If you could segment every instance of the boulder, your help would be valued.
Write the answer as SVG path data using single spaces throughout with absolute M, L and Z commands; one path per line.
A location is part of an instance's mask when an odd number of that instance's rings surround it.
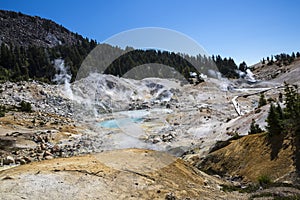
M 15 159 L 11 156 L 7 156 L 3 161 L 3 164 L 6 165 L 14 164 L 15 163 Z
M 45 156 L 46 161 L 47 160 L 51 160 L 55 158 L 54 157 L 49 155 L 50 156 Z

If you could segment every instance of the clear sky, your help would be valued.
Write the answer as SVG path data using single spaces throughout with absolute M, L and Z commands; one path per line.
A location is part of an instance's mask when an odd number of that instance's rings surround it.
M 288 53 L 300 51 L 300 0 L 104 0 L 0 0 L 0 9 L 18 11 L 26 14 L 39 16 L 50 19 L 64 26 L 70 30 L 78 33 L 84 36 L 101 42 L 118 33 L 131 29 L 145 27 L 160 27 L 172 29 L 183 33 L 191 37 L 195 40 L 210 54 L 219 54 L 224 57 L 231 57 L 235 59 L 237 64 L 244 60 L 250 65 L 255 63 L 264 57 L 284 52 Z

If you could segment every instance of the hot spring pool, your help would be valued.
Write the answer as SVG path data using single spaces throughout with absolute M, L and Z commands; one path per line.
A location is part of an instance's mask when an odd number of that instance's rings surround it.
M 107 120 L 98 123 L 99 126 L 106 128 L 118 128 L 123 127 L 131 123 L 139 123 L 143 122 L 145 118 L 150 115 L 158 116 L 159 115 L 173 112 L 172 110 L 168 109 L 153 109 L 149 110 L 140 110 L 126 111 L 116 112 L 113 114 L 115 119 Z
M 99 123 L 100 126 L 106 128 L 118 128 L 123 125 L 121 124 L 132 123 L 139 123 L 143 122 L 144 119 L 140 117 L 135 117 L 137 118 L 129 118 L 115 119 L 103 121 Z

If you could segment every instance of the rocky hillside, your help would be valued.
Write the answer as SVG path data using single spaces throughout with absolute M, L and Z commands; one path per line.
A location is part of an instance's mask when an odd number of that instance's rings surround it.
M 67 73 L 71 76 L 71 80 L 75 80 L 76 73 L 84 59 L 97 44 L 96 40 L 90 40 L 70 31 L 50 20 L 26 15 L 10 11 L 0 11 L 0 81 L 6 81 L 8 80 L 13 82 L 32 79 L 37 80 L 41 80 L 48 83 L 52 81 L 57 70 L 55 64 L 56 59 L 64 59 L 67 66 Z
M 253 66 L 252 65 L 252 70 L 256 77 L 260 80 L 264 81 L 279 82 L 283 83 L 285 81 L 291 84 L 298 83 L 299 83 L 299 78 L 298 78 L 300 71 L 299 72 L 300 66 L 300 58 L 298 57 L 289 64 L 283 64 L 279 61 L 277 61 L 271 64 L 262 64 L 261 62 Z
M 198 164 L 198 167 L 211 173 L 217 173 L 224 176 L 238 177 L 242 178 L 246 182 L 248 181 L 257 182 L 261 176 L 269 176 L 274 181 L 292 181 L 296 183 L 300 180 L 296 179 L 297 176 L 297 170 L 293 158 L 295 146 L 292 143 L 292 138 L 279 138 L 281 137 L 271 138 L 267 137 L 267 134 L 263 133 L 264 134 L 250 135 L 237 140 L 233 140 L 225 147 L 217 150 L 213 152 Z
M 297 160 L 298 154 L 294 152 L 297 151 L 299 144 L 296 143 L 291 136 L 286 137 L 278 136 L 269 138 L 266 133 L 245 136 L 239 139 L 228 141 L 230 142 L 221 142 L 216 145 L 214 150 L 201 160 L 194 159 L 194 165 L 211 175 L 218 174 L 231 182 L 233 186 L 228 186 L 230 191 L 234 190 L 247 192 L 254 191 L 251 195 L 251 199 L 270 199 L 299 199 L 300 195 L 299 184 L 300 179 Z
M 82 37 L 77 34 L 71 32 L 62 26 L 57 24 L 50 20 L 41 18 L 37 16 L 30 16 L 20 13 L 9 11 L 0 10 L 0 43 L 11 44 L 14 46 L 21 46 L 26 47 L 30 46 L 49 47 L 53 47 L 59 45 L 73 45 L 83 39 Z

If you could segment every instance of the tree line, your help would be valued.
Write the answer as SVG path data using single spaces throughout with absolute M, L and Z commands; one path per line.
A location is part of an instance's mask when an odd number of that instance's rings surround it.
M 96 47 L 97 41 L 85 39 L 74 45 L 59 45 L 52 48 L 48 48 L 35 46 L 26 47 L 9 45 L 2 43 L 0 49 L 0 80 L 5 81 L 26 81 L 30 79 L 38 80 L 50 83 L 56 73 L 53 65 L 55 59 L 60 58 L 64 59 L 66 65 L 69 69 L 72 76 L 72 80 L 73 82 L 81 64 L 90 51 Z M 134 50 L 125 54 L 116 60 L 106 69 L 105 73 L 121 76 L 136 66 L 149 63 L 157 63 L 167 65 L 174 68 L 186 78 L 190 78 L 190 72 L 202 73 L 207 74 L 209 69 L 219 70 L 225 77 L 232 78 L 238 78 L 237 66 L 232 58 L 221 58 L 221 56 L 216 56 L 209 57 L 204 55 L 192 56 L 184 54 L 176 54 L 172 52 L 156 50 Z M 117 49 L 117 47 L 110 47 L 113 48 Z
M 282 66 L 286 66 L 291 64 L 295 59 L 300 58 L 300 52 L 294 53 L 296 52 L 292 52 L 291 55 L 284 53 L 278 54 L 274 56 L 272 54 L 271 57 L 263 58 L 261 61 L 262 64 L 265 65 L 270 65 L 268 66 L 275 64 L 280 67 Z
M 65 64 L 69 67 L 71 74 L 76 74 L 81 64 L 84 59 L 93 48 L 96 47 L 97 43 L 95 40 L 90 40 L 86 38 L 80 41 L 73 45 L 59 45 L 52 48 L 41 47 L 37 46 L 30 46 L 26 48 L 21 46 L 13 46 L 12 44 L 8 44 L 2 43 L 0 49 L 0 81 L 26 81 L 30 79 L 38 80 L 50 83 L 54 76 L 56 72 L 54 67 L 53 67 L 55 59 L 61 58 L 65 60 Z M 72 76 L 73 80 L 74 80 L 75 76 Z

